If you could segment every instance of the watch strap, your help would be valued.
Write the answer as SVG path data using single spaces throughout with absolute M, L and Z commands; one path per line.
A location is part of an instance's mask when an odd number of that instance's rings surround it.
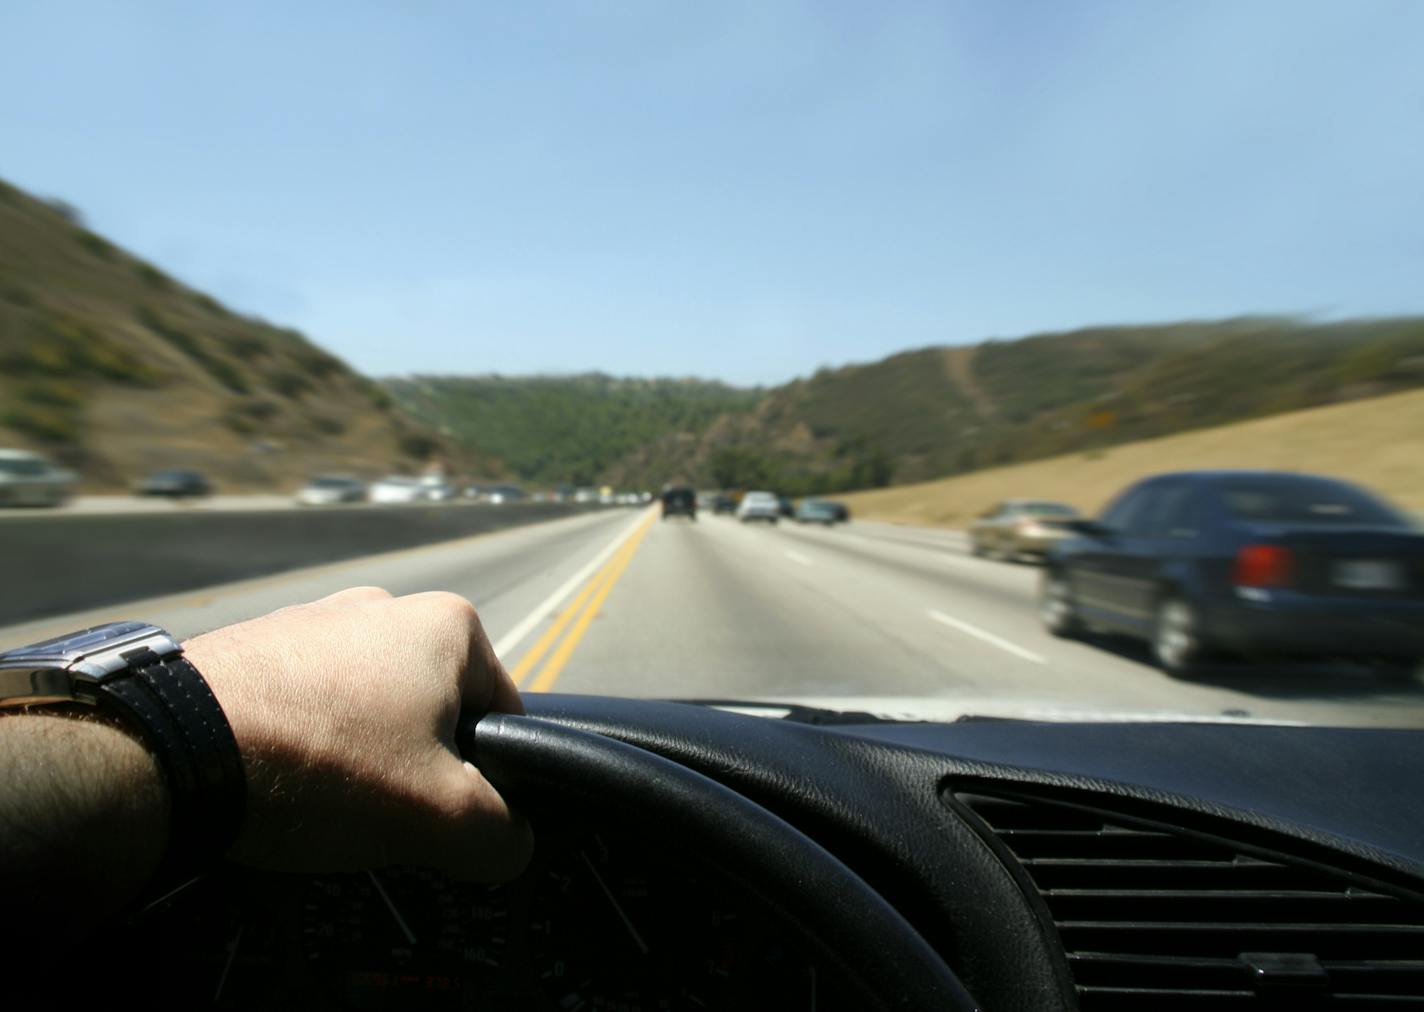
M 246 787 L 241 757 L 234 734 L 220 704 L 197 669 L 181 655 L 162 657 L 147 649 L 128 655 L 129 675 L 102 682 L 97 694 L 125 714 L 145 738 L 167 781 L 171 798 L 169 842 L 159 878 L 170 882 L 195 872 L 220 858 L 233 844 L 241 828 L 245 811 Z

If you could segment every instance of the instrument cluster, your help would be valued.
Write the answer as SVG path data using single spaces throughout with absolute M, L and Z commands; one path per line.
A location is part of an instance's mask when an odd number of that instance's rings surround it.
M 658 853 L 629 839 L 589 834 L 540 838 L 540 850 L 526 875 L 506 886 L 460 883 L 424 869 L 402 867 L 349 875 L 279 875 L 233 869 L 183 890 L 146 915 L 134 931 L 146 938 L 141 952 L 166 954 L 151 983 L 165 1004 L 236 1009 L 446 1009 L 650 1012 L 715 1009 L 828 1012 L 856 1007 L 843 975 L 797 931 L 715 871 L 687 856 Z

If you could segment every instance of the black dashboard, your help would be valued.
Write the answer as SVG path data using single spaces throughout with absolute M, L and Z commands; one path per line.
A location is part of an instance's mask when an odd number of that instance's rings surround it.
M 946 724 L 876 723 L 793 709 L 790 720 L 748 716 L 705 706 L 580 696 L 535 695 L 527 723 L 616 739 L 694 771 L 792 826 L 852 873 L 950 967 L 979 1007 L 990 1009 L 1424 1008 L 1424 735 L 1413 731 L 1208 724 L 1046 724 L 982 719 Z M 71 983 L 117 1000 L 127 985 L 151 1007 L 643 1010 L 963 1007 L 946 989 L 943 1003 L 885 993 L 886 974 L 869 990 L 871 952 L 847 944 L 793 901 L 819 881 L 794 865 L 772 865 L 779 901 L 728 854 L 715 832 L 691 832 L 653 803 L 663 786 L 655 773 L 645 785 L 648 807 L 603 808 L 596 784 L 566 784 L 565 803 L 548 807 L 529 797 L 539 842 L 531 870 L 510 886 L 461 885 L 417 869 L 387 869 L 359 875 L 282 876 L 228 868 L 176 894 L 113 931 L 106 958 Z M 461 744 L 484 769 L 477 726 L 470 725 Z M 839 919 L 855 919 L 865 901 L 842 897 Z M 727 809 L 728 832 L 735 836 L 740 816 Z M 707 827 L 725 813 L 698 812 Z

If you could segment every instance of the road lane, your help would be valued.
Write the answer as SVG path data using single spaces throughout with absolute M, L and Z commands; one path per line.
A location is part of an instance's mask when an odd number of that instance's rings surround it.
M 0 647 L 118 617 L 145 617 L 184 635 L 357 584 L 378 584 L 396 593 L 445 588 L 473 600 L 506 663 L 525 689 L 679 698 L 782 700 L 946 719 L 965 713 L 1050 719 L 1221 718 L 1424 726 L 1424 685 L 1384 681 L 1367 672 L 1307 666 L 1284 669 L 1241 668 L 1192 682 L 1176 681 L 1151 666 L 1142 647 L 1119 640 L 1064 641 L 1042 631 L 1035 613 L 1037 568 L 975 559 L 955 534 L 855 523 L 834 528 L 744 525 L 728 517 L 659 521 L 656 509 L 607 511 L 125 606 L 0 630 Z
M 1096 718 L 1125 715 L 1193 719 L 1259 719 L 1424 725 L 1424 686 L 1383 681 L 1371 672 L 1325 666 L 1235 667 L 1194 683 L 1172 679 L 1153 666 L 1140 646 L 1106 637 L 1085 642 L 1060 640 L 1041 630 L 1035 611 L 1038 568 L 978 560 L 945 532 L 896 530 L 891 538 L 874 529 L 749 525 L 705 515 L 697 524 L 671 520 L 655 526 L 556 681 L 541 689 L 645 696 L 823 700 L 827 705 L 866 706 L 869 699 L 888 709 L 921 710 L 926 700 L 937 700 L 942 712 Z

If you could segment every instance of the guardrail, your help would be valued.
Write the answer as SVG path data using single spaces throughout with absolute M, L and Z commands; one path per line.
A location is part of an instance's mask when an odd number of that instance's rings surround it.
M 543 503 L 480 505 L 459 503 L 272 511 L 221 511 L 113 514 L 45 514 L 8 517 L 0 527 L 0 625 L 212 585 L 370 554 L 427 544 L 606 508 L 595 504 Z

